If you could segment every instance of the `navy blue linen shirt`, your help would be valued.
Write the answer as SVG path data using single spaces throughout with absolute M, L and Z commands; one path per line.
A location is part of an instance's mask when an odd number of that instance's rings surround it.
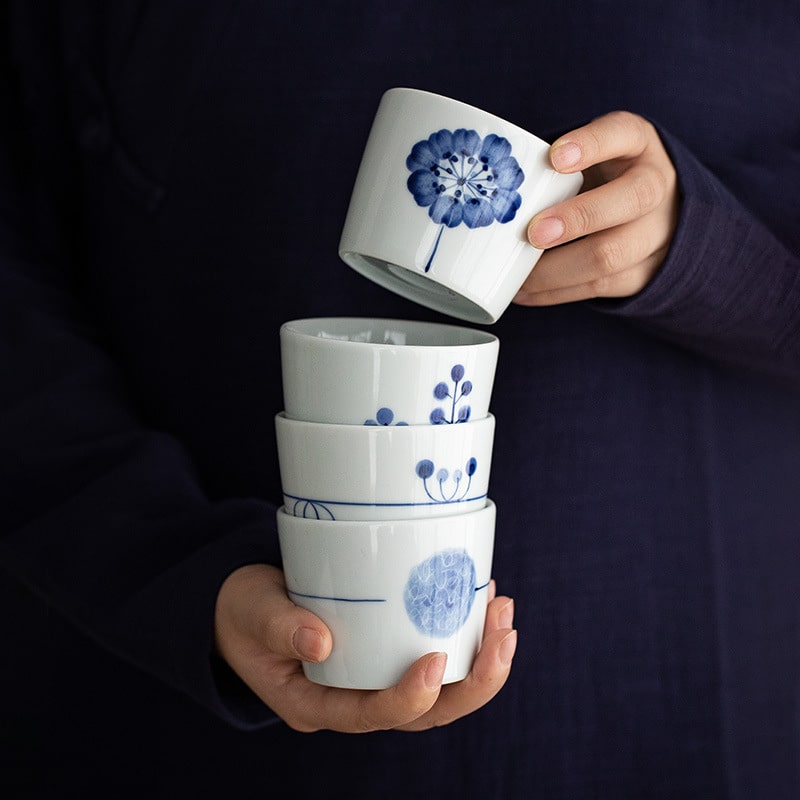
M 596 0 L 575 4 L 290 3 L 3 2 L 0 219 L 0 529 L 3 746 L 0 781 L 8 796 L 276 796 L 278 780 L 296 797 L 409 798 L 795 798 L 799 796 L 800 362 L 800 20 L 795 2 L 686 0 L 657 4 Z M 549 139 L 612 109 L 627 109 L 653 120 L 678 171 L 682 213 L 668 256 L 652 283 L 635 297 L 534 309 L 512 306 L 492 329 L 502 342 L 492 405 L 497 425 L 490 493 L 498 508 L 494 573 L 499 591 L 515 597 L 519 645 L 510 681 L 494 701 L 467 719 L 424 734 L 300 735 L 277 720 L 211 652 L 215 592 L 233 568 L 256 561 L 279 562 L 274 517 L 280 496 L 272 416 L 282 409 L 278 327 L 286 319 L 323 314 L 446 320 L 373 284 L 337 259 L 338 239 L 363 145 L 382 91 L 401 84 L 439 92 L 485 108 Z

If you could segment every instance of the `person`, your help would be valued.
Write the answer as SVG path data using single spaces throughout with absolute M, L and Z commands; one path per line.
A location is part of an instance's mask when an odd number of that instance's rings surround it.
M 785 0 L 724 6 L 709 0 L 683 0 L 653 9 L 634 3 L 443 5 L 417 2 L 305 6 L 295 3 L 8 2 L 2 3 L 2 147 L 0 151 L 0 438 L 3 734 L 0 779 L 6 797 L 166 797 L 252 794 L 368 798 L 796 798 L 800 789 L 798 576 L 800 572 L 800 229 L 795 187 L 800 183 L 800 73 L 793 69 L 800 39 L 796 7 Z M 337 242 L 368 128 L 382 91 L 394 85 L 413 85 L 483 107 L 549 140 L 553 167 L 585 174 L 583 192 L 531 219 L 528 238 L 545 253 L 493 330 L 502 342 L 491 407 L 497 421 L 490 494 L 497 506 L 494 584 L 484 640 L 469 678 L 441 687 L 441 657 L 426 655 L 391 690 L 363 692 L 322 688 L 303 679 L 299 661 L 325 659 L 332 640 L 322 621 L 293 605 L 285 593 L 274 524 L 281 496 L 272 419 L 282 406 L 277 328 L 286 319 L 339 314 L 446 320 L 369 282 L 337 259 Z

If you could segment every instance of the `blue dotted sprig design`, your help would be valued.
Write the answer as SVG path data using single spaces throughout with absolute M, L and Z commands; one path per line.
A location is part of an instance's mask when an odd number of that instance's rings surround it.
M 435 424 L 454 424 L 469 421 L 471 413 L 471 406 L 462 402 L 464 398 L 470 395 L 473 389 L 473 383 L 468 380 L 463 380 L 465 372 L 464 365 L 457 364 L 452 367 L 450 375 L 452 382 L 452 388 L 444 381 L 438 383 L 434 388 L 433 392 L 435 399 L 442 401 L 450 398 L 450 407 L 446 409 L 441 407 L 434 408 L 430 415 L 430 423 Z
M 467 462 L 464 469 L 457 469 L 452 472 L 445 468 L 436 469 L 434 462 L 429 459 L 420 460 L 417 464 L 415 470 L 418 477 L 422 479 L 425 492 L 430 499 L 436 503 L 447 503 L 458 502 L 464 499 L 468 494 L 472 479 L 477 469 L 477 459 L 471 456 Z
M 402 421 L 394 422 L 394 413 L 389 407 L 383 407 L 378 410 L 374 419 L 369 419 L 365 420 L 364 425 L 371 426 L 407 426 L 409 423 Z

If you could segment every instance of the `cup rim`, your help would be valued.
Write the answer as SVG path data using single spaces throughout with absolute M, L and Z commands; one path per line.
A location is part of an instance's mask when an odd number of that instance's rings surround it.
M 485 116 L 489 121 L 496 122 L 514 129 L 519 135 L 527 137 L 546 148 L 550 147 L 551 143 L 527 129 L 497 114 L 462 100 L 431 91 L 409 86 L 393 86 L 382 93 L 381 100 L 388 95 L 399 94 L 411 94 L 430 97 L 438 101 L 443 101 L 457 106 L 465 110 Z
M 313 341 L 320 347 L 370 348 L 370 350 L 393 349 L 421 350 L 425 351 L 448 350 L 466 347 L 470 348 L 492 346 L 499 343 L 499 338 L 494 334 L 486 330 L 444 322 L 363 316 L 319 316 L 283 321 L 278 332 L 284 336 Z M 322 336 L 311 331 L 325 324 L 331 328 L 341 327 L 349 322 L 377 328 L 395 327 L 407 332 L 412 328 L 423 333 L 432 334 L 443 332 L 456 337 L 463 337 L 464 341 L 449 343 L 434 342 L 428 343 L 423 341 L 404 344 L 393 342 L 367 342 L 333 336 Z
M 496 418 L 490 411 L 484 416 L 467 420 L 456 424 L 436 425 L 428 423 L 390 426 L 353 424 L 333 422 L 320 422 L 288 416 L 285 410 L 281 410 L 274 415 L 274 425 L 282 425 L 286 427 L 303 428 L 316 431 L 322 435 L 327 428 L 338 436 L 346 429 L 349 431 L 348 436 L 358 435 L 367 436 L 407 437 L 416 436 L 441 436 L 444 430 L 451 431 L 450 436 L 457 437 L 458 431 L 465 432 L 464 426 L 469 426 L 473 428 L 485 426 L 494 429 L 496 425 Z

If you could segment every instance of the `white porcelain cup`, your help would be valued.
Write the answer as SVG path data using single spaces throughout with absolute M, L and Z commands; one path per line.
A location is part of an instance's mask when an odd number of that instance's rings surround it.
M 387 426 L 429 424 L 454 424 L 485 417 L 488 413 L 499 349 L 499 338 L 486 331 L 439 323 L 390 319 L 332 317 L 289 320 L 280 327 L 284 412 L 291 418 L 317 422 Z
M 284 504 L 289 513 L 302 517 L 344 520 L 377 520 L 448 516 L 485 507 L 488 491 L 495 426 L 494 415 L 457 425 L 373 426 L 319 423 L 290 419 L 282 412 L 275 416 L 278 457 Z
M 505 310 L 542 253 L 527 242 L 526 227 L 534 214 L 577 193 L 582 185 L 582 174 L 558 174 L 548 165 L 549 144 L 531 133 L 492 114 L 453 99 L 410 88 L 392 88 L 382 95 L 360 164 L 339 245 L 339 255 L 348 265 L 377 283 L 424 306 L 475 323 L 495 323 Z
M 317 614 L 331 630 L 334 645 L 328 658 L 319 664 L 303 663 L 305 675 L 317 684 L 356 689 L 382 689 L 396 684 L 414 660 L 431 651 L 445 651 L 448 659 L 443 682 L 449 683 L 463 679 L 469 672 L 482 639 L 493 555 L 495 508 L 491 500 L 480 510 L 451 517 L 393 521 L 332 521 L 295 517 L 280 509 L 276 517 L 288 594 L 295 603 Z

